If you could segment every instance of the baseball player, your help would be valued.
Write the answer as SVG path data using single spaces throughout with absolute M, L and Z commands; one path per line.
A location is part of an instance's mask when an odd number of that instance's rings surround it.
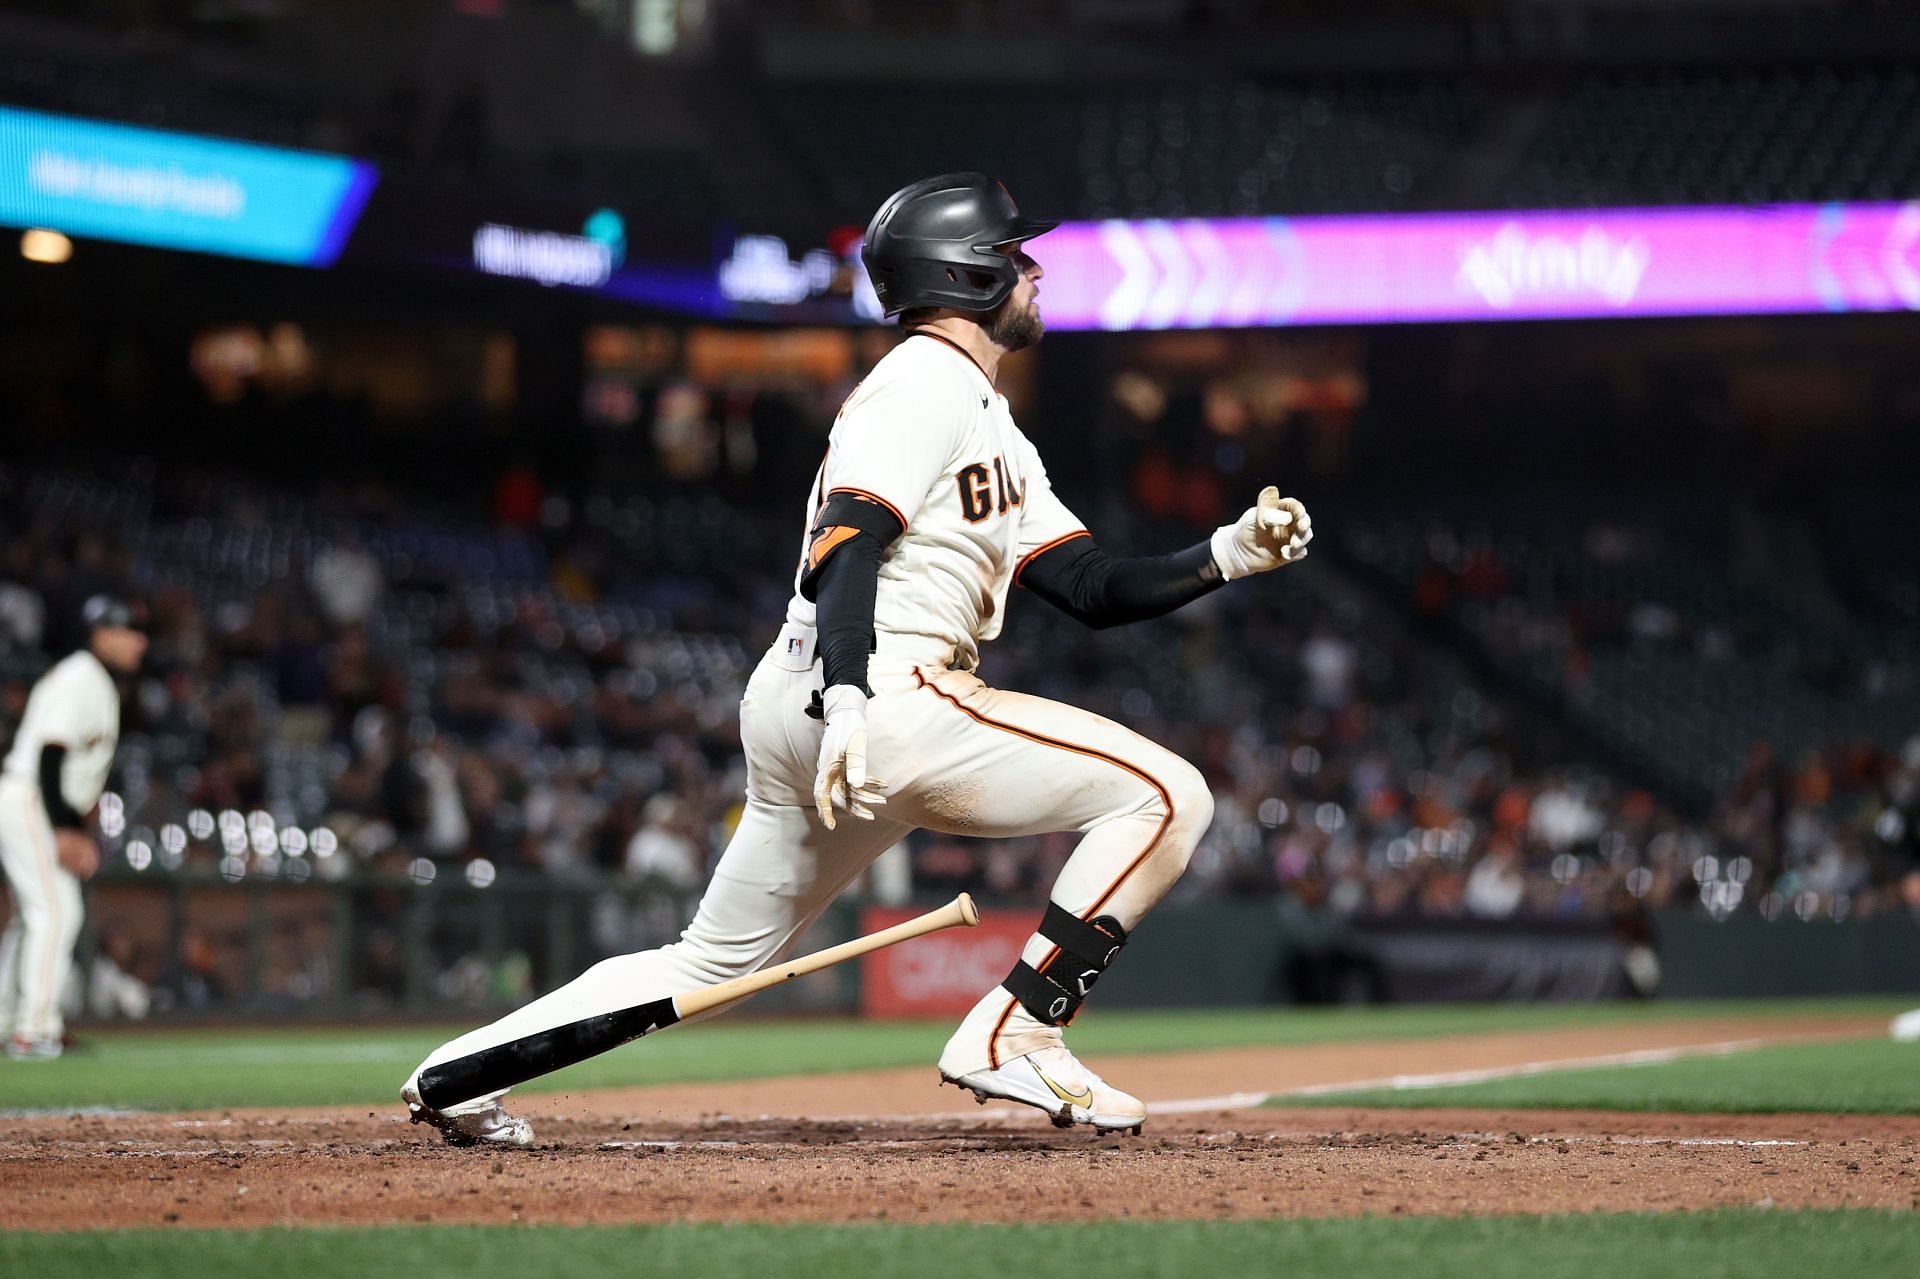
M 1023 217 L 1002 185 L 968 172 L 919 181 L 886 200 L 868 227 L 863 256 L 880 301 L 910 334 L 878 364 L 844 404 L 808 496 L 806 531 L 785 626 L 750 678 L 740 709 L 749 780 L 744 812 L 691 924 L 676 944 L 603 961 L 566 986 L 433 1052 L 401 1089 L 415 1121 L 434 1123 L 451 1142 L 529 1143 L 531 1130 L 490 1095 L 436 1111 L 419 1100 L 419 1071 L 502 1045 L 532 1055 L 544 1032 L 758 970 L 775 961 L 844 886 L 913 828 L 992 838 L 1077 830 L 1083 836 L 1054 885 L 1042 922 L 1004 982 L 982 995 L 939 1054 L 940 1076 L 976 1094 L 1037 1106 L 1060 1124 L 1138 1130 L 1146 1108 L 1074 1058 L 1061 1033 L 1144 916 L 1181 873 L 1212 816 L 1212 796 L 1196 768 L 1127 728 L 1079 709 L 988 685 L 976 674 L 982 644 L 1000 633 L 1010 589 L 1017 584 L 1088 625 L 1102 627 L 1159 616 L 1228 582 L 1302 559 L 1312 532 L 1302 505 L 1269 487 L 1243 516 L 1195 546 L 1158 558 L 1111 557 L 1051 489 L 1043 463 L 994 385 L 999 360 L 1040 340 L 1040 268 L 1023 246 L 1057 224 Z
M 103 594 L 87 601 L 81 613 L 89 644 L 52 666 L 34 686 L 0 777 L 0 859 L 12 894 L 13 914 L 0 943 L 0 1031 L 5 1031 L 8 1056 L 18 1060 L 50 1060 L 61 1056 L 64 1030 L 59 1000 L 71 967 L 73 946 L 83 918 L 80 881 L 91 876 L 99 865 L 99 847 L 86 822 L 105 786 L 118 740 L 121 704 L 114 676 L 137 671 L 149 643 L 129 603 Z

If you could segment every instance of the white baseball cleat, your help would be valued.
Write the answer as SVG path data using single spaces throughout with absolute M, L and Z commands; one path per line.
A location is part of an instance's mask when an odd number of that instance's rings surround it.
M 973 1092 L 979 1103 L 996 1098 L 1033 1106 L 1047 1113 L 1058 1128 L 1086 1123 L 1101 1133 L 1129 1130 L 1138 1136 L 1147 1113 L 1145 1105 L 1134 1097 L 1106 1083 L 1101 1077 L 1076 1059 L 1055 1030 L 1052 1043 L 1037 1047 L 1022 1055 L 1002 1060 L 999 1065 L 968 1070 L 949 1065 L 957 1059 L 951 1042 L 939 1065 L 942 1080 Z
M 446 1144 L 455 1147 L 482 1145 L 529 1147 L 533 1142 L 532 1127 L 526 1119 L 509 1114 L 497 1099 L 471 1113 L 451 1114 L 431 1108 L 423 1103 L 415 1086 L 410 1083 L 401 1090 L 402 1099 L 408 1104 L 410 1123 L 426 1123 L 438 1129 Z
M 63 1042 L 58 1038 L 33 1039 L 23 1035 L 14 1035 L 7 1041 L 6 1052 L 10 1059 L 21 1061 L 47 1061 L 59 1059 L 63 1053 Z

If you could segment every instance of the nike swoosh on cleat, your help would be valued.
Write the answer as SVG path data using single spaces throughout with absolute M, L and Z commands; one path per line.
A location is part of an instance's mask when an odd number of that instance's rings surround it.
M 1083 1093 L 1077 1094 L 1065 1090 L 1035 1065 L 1035 1072 L 1053 1093 L 1058 1098 L 1071 1104 L 1085 1108 L 1090 1107 L 1093 1096 L 1091 1087 L 1086 1088 Z

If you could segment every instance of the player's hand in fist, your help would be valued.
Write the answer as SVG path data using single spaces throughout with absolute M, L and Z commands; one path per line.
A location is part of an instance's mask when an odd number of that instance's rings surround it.
M 61 867 L 79 879 L 88 879 L 98 870 L 100 857 L 98 844 L 90 835 L 78 830 L 61 829 L 56 832 L 56 859 Z
M 1230 581 L 1304 559 L 1313 534 L 1310 517 L 1298 499 L 1281 497 L 1277 488 L 1270 485 L 1261 491 L 1255 506 L 1249 509 L 1237 523 L 1221 526 L 1211 537 L 1212 556 L 1224 579 Z
M 825 732 L 818 763 L 814 796 L 820 820 L 830 830 L 836 827 L 835 807 L 836 803 L 857 819 L 873 820 L 872 808 L 885 805 L 883 782 L 867 774 L 866 692 L 852 685 L 840 684 L 827 688 L 821 698 Z

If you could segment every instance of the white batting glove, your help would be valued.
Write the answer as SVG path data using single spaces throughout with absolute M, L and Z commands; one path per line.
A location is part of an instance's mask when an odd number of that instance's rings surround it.
M 882 792 L 886 783 L 867 775 L 866 693 L 856 686 L 840 684 L 827 688 L 821 697 L 825 731 L 818 762 L 814 795 L 817 813 L 828 830 L 836 828 L 834 809 L 836 803 L 857 819 L 873 821 L 872 808 L 886 804 Z
M 1313 535 L 1310 517 L 1298 499 L 1281 497 L 1277 488 L 1269 485 L 1260 492 L 1256 505 L 1248 510 L 1237 523 L 1219 527 L 1211 537 L 1211 554 L 1224 579 L 1229 581 L 1289 564 L 1304 558 Z

